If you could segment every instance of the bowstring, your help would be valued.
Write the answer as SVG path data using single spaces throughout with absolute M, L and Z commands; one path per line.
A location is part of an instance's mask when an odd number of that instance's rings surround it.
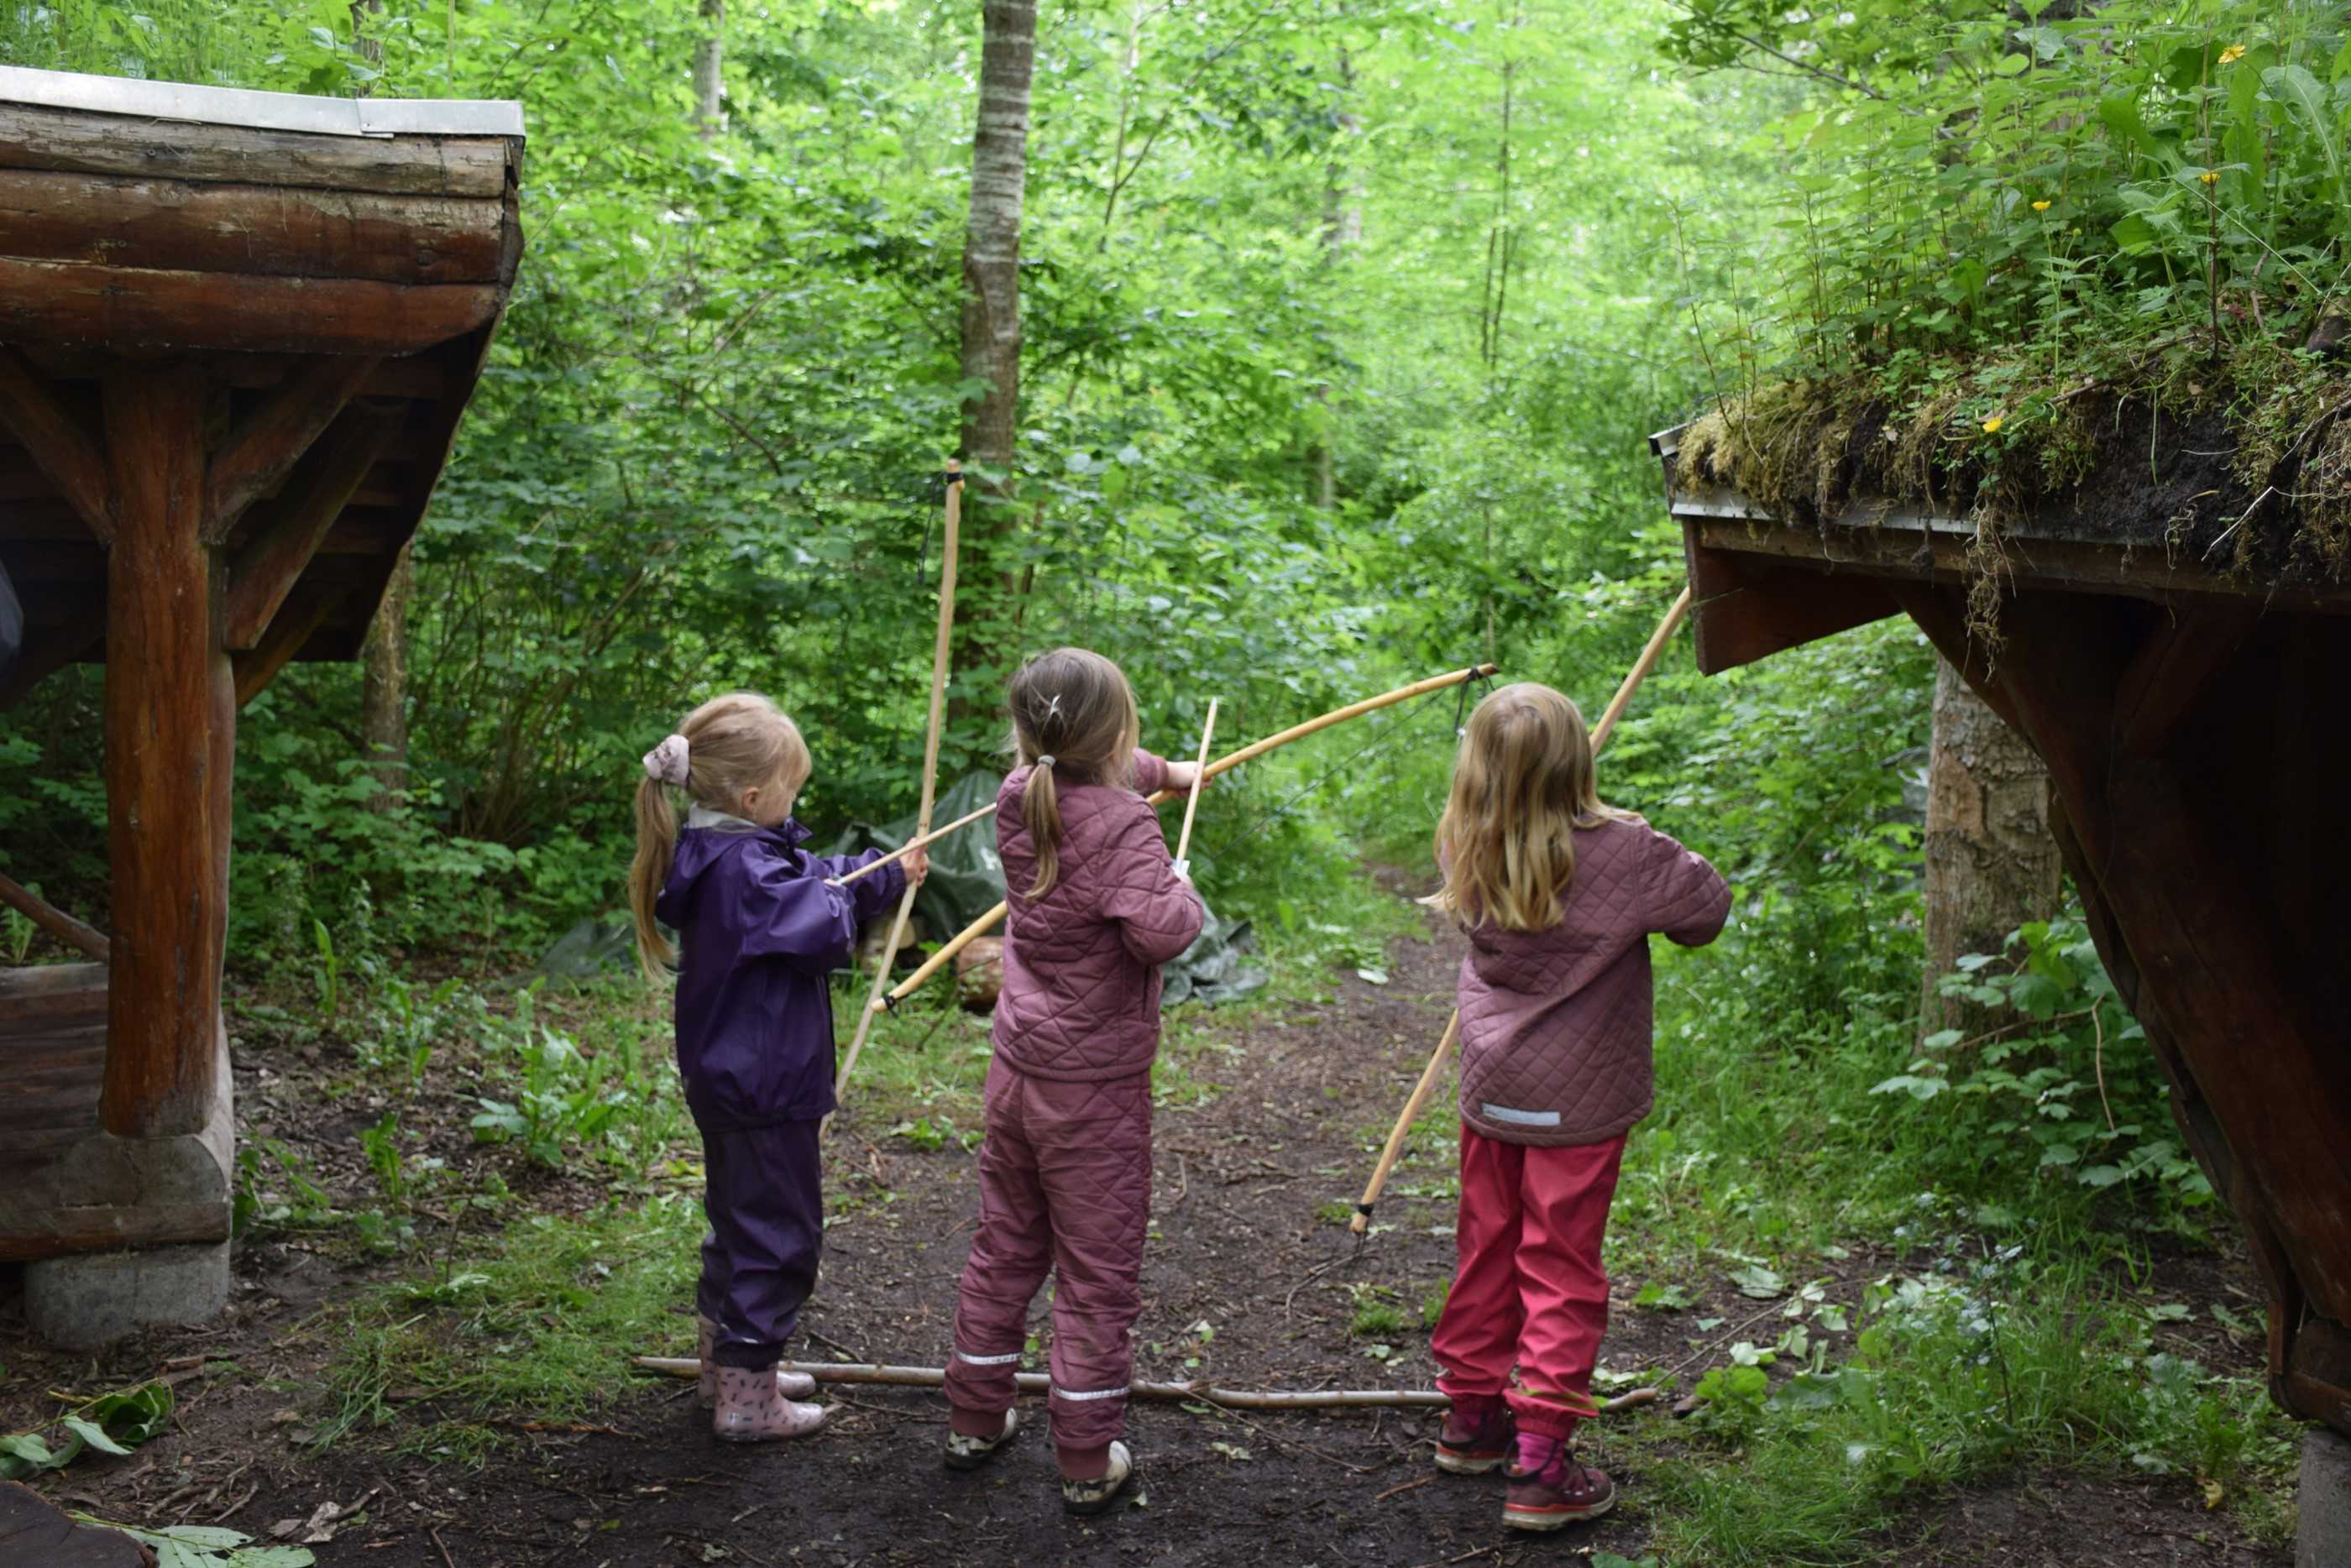
M 1284 796 L 1241 828 L 1225 836 L 1204 858 L 1213 862 L 1237 844 L 1258 834 L 1290 815 L 1302 802 L 1343 770 L 1370 753 L 1390 747 L 1414 732 L 1413 718 L 1395 723 Z M 1462 682 L 1453 727 L 1457 739 L 1467 710 L 1467 691 L 1472 684 L 1490 687 L 1490 678 L 1482 675 Z M 1441 703 L 1429 701 L 1439 693 L 1430 693 L 1417 701 L 1420 710 L 1442 717 L 1444 711 Z

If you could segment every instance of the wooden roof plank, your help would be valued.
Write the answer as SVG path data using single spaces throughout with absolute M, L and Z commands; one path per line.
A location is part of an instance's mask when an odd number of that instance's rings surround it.
M 285 186 L 393 194 L 497 198 L 514 179 L 520 137 L 434 135 L 336 137 L 293 130 L 127 120 L 122 117 L 0 100 L 0 167 L 200 182 Z

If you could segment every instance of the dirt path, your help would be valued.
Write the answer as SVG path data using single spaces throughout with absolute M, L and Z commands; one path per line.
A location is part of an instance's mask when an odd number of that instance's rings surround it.
M 179 1335 L 122 1352 L 113 1363 L 204 1353 L 235 1355 L 248 1377 L 214 1398 L 193 1385 L 181 1431 L 113 1468 L 77 1467 L 49 1490 L 100 1511 L 213 1521 L 228 1505 L 247 1531 L 370 1494 L 367 1517 L 342 1528 L 319 1561 L 407 1568 L 666 1564 L 1381 1564 L 1517 1563 L 1604 1551 L 1638 1560 L 1649 1535 L 1642 1466 L 1660 1445 L 1614 1441 L 1607 1423 L 1588 1432 L 1587 1453 L 1627 1489 L 1617 1517 L 1541 1542 L 1499 1529 L 1500 1481 L 1436 1478 L 1427 1458 L 1435 1417 L 1398 1411 L 1252 1417 L 1136 1405 L 1129 1427 L 1145 1479 L 1135 1506 L 1087 1523 L 1061 1513 L 1040 1400 L 1023 1402 L 1032 1430 L 995 1467 L 957 1477 L 938 1465 L 945 1407 L 935 1394 L 852 1389 L 818 1440 L 756 1450 L 716 1445 L 686 1385 L 648 1379 L 628 1386 L 602 1431 L 524 1435 L 478 1472 L 392 1457 L 363 1438 L 305 1460 L 285 1440 L 322 1348 L 287 1349 L 285 1336 L 310 1303 L 340 1293 L 335 1280 L 271 1282 L 288 1305 L 213 1335 Z M 1451 1203 L 1426 1162 L 1402 1168 L 1362 1255 L 1324 1208 L 1353 1197 L 1368 1168 L 1365 1137 L 1386 1125 L 1418 1072 L 1449 1008 L 1457 939 L 1398 942 L 1384 986 L 1346 976 L 1327 1004 L 1216 1027 L 1188 1071 L 1221 1086 L 1213 1098 L 1157 1113 L 1154 1234 L 1145 1271 L 1137 1376 L 1285 1387 L 1431 1386 L 1422 1303 L 1449 1276 Z M 838 1129 L 844 1157 L 828 1179 L 867 1199 L 830 1232 L 822 1282 L 806 1319 L 817 1354 L 939 1365 L 973 1211 L 972 1157 L 958 1148 L 917 1154 L 851 1116 Z M 1924 1505 L 1887 1553 L 1903 1563 L 2249 1564 L 2285 1561 L 2244 1545 L 2224 1515 L 2204 1514 L 2186 1490 L 2027 1476 Z M 1705 1362 L 1685 1315 L 1636 1312 L 1620 1299 L 1603 1362 L 1625 1368 Z M 16 1392 L 75 1372 L 0 1324 L 0 1350 Z M 1728 1293 L 1696 1303 L 1731 1328 L 1759 1306 Z M 1394 1330 L 1351 1333 L 1361 1308 L 1395 1312 Z M 2065 1521 L 2099 1519 L 2092 1542 Z M 1855 1279 L 1883 1267 L 1856 1257 Z

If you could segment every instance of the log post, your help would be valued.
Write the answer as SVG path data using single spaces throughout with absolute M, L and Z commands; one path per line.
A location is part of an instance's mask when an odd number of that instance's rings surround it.
M 108 1054 L 99 1119 L 107 1132 L 139 1138 L 200 1132 L 218 1090 L 217 1023 L 225 930 L 235 694 L 229 658 L 219 637 L 219 581 L 214 553 L 203 543 L 206 472 L 204 379 L 188 364 L 122 364 L 110 368 L 102 383 L 107 464 L 118 529 L 109 561 L 104 731 L 113 906 Z

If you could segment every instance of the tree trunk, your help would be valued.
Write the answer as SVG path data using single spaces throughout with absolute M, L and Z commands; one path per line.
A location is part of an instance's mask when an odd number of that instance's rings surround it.
M 1999 953 L 2009 934 L 2027 921 L 2047 919 L 2060 909 L 2062 864 L 2050 825 L 2051 786 L 2047 769 L 2034 750 L 1973 692 L 1948 661 L 1938 659 L 1934 698 L 1925 843 L 1926 957 L 1921 1035 L 1954 1028 L 1971 1037 L 1997 1023 L 1970 1002 L 1939 994 L 1938 981 L 1964 953 Z
M 960 441 L 966 468 L 980 471 L 968 485 L 962 538 L 966 581 L 973 589 L 967 635 L 958 639 L 954 664 L 958 672 L 1001 665 L 1008 651 L 1020 594 L 1014 482 L 1021 346 L 1019 269 L 1036 20 L 1035 0 L 984 0 L 984 39 L 968 223 L 963 262 L 960 369 L 964 379 L 986 389 L 965 405 Z M 967 716 L 967 703 L 958 701 L 958 717 Z
M 365 646 L 360 722 L 361 738 L 378 784 L 368 804 L 376 813 L 392 810 L 408 784 L 408 729 L 407 713 L 408 609 L 413 588 L 413 568 L 409 548 L 403 547 L 397 558 L 382 601 L 371 626 Z
M 383 55 L 382 41 L 369 30 L 369 18 L 381 16 L 383 9 L 382 0 L 350 0 L 350 9 L 354 53 L 371 67 L 381 67 Z M 371 95 L 372 82 L 362 82 L 357 89 L 357 96 L 365 97 Z
M 1352 151 L 1347 140 L 1361 130 L 1362 119 L 1346 108 L 1353 82 L 1352 60 L 1345 48 L 1339 52 L 1337 73 L 1342 106 L 1326 166 L 1322 213 L 1323 264 L 1326 272 L 1336 273 L 1350 251 L 1361 244 L 1363 192 L 1352 168 Z M 1332 510 L 1336 504 L 1334 452 L 1336 404 L 1327 379 L 1327 372 L 1335 371 L 1335 353 L 1326 358 L 1326 381 L 1314 394 L 1323 410 L 1322 426 L 1310 450 L 1311 496 L 1316 507 Z
M 413 574 L 405 546 L 397 558 L 383 599 L 370 628 L 365 645 L 360 720 L 360 735 L 377 784 L 367 804 L 370 810 L 380 814 L 393 809 L 406 783 L 407 739 L 406 704 L 407 611 Z M 355 53 L 373 66 L 381 64 L 382 40 L 370 32 L 370 19 L 382 15 L 382 0 L 351 0 L 350 8 Z M 358 95 L 369 96 L 372 83 L 361 83 Z
M 693 66 L 693 80 L 695 99 L 694 121 L 699 135 L 708 140 L 725 130 L 723 67 L 723 31 L 725 17 L 725 0 L 700 0 L 699 16 L 705 25 L 705 34 L 696 43 Z

